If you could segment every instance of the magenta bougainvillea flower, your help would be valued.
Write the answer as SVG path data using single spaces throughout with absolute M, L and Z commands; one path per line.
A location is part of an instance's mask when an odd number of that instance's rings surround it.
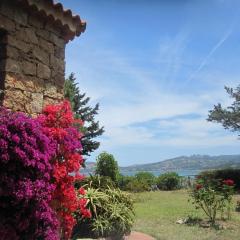
M 29 117 L 22 113 L 13 113 L 3 108 L 0 108 L 0 199 L 0 233 L 1 239 L 29 239 L 27 240 L 39 239 L 54 240 L 59 239 L 58 232 L 58 221 L 55 213 L 50 206 L 52 194 L 56 186 L 51 183 L 51 176 L 52 168 L 50 161 L 55 153 L 56 146 L 43 132 L 42 128 L 38 121 Z

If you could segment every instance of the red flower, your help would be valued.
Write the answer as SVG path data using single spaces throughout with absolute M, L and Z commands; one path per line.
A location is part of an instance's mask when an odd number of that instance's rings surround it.
M 87 200 L 79 199 L 77 193 L 74 188 L 74 181 L 84 179 L 79 173 L 80 168 L 83 162 L 83 159 L 79 151 L 82 147 L 79 141 L 82 135 L 78 130 L 77 124 L 79 125 L 83 123 L 78 119 L 77 123 L 74 119 L 74 115 L 71 109 L 71 105 L 67 100 L 62 103 L 57 105 L 50 105 L 45 107 L 42 114 L 39 118 L 39 120 L 47 134 L 53 141 L 56 145 L 57 149 L 55 157 L 52 161 L 53 173 L 53 177 L 52 182 L 54 183 L 55 187 L 52 198 L 53 199 L 52 204 L 57 213 L 60 222 L 60 226 L 63 234 L 62 239 L 70 239 L 72 229 L 76 222 L 72 215 L 72 214 L 78 210 L 81 212 L 83 217 L 91 218 L 91 213 L 86 208 Z M 82 187 L 79 193 L 83 195 L 86 193 Z M 71 173 L 76 173 L 76 177 L 75 175 Z
M 85 195 L 86 192 L 84 188 L 82 186 L 79 190 L 79 194 L 84 195 Z
M 91 218 L 92 215 L 91 214 L 90 210 L 86 209 L 83 209 L 82 212 L 83 217 L 87 218 Z
M 87 199 L 83 198 L 81 198 L 80 200 L 79 198 L 79 203 L 80 207 L 84 208 L 87 204 Z
M 231 179 L 226 179 L 228 180 L 223 180 L 223 184 L 229 186 L 233 186 L 234 185 L 234 181 Z
M 202 184 L 197 184 L 196 186 L 196 190 L 198 190 L 204 187 L 203 186 Z

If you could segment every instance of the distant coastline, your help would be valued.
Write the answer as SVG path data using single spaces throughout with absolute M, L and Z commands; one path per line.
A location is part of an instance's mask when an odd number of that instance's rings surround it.
M 152 173 L 157 176 L 163 173 L 168 172 L 177 172 L 181 176 L 195 176 L 200 172 L 204 170 L 216 169 L 229 168 L 240 168 L 240 154 L 236 155 L 223 155 L 215 156 L 203 155 L 181 156 L 174 158 L 154 163 L 142 164 L 125 167 L 119 167 L 120 173 L 124 175 L 132 176 L 141 171 L 147 171 Z M 86 168 L 80 172 L 86 175 L 93 174 L 96 166 L 96 162 L 86 162 Z

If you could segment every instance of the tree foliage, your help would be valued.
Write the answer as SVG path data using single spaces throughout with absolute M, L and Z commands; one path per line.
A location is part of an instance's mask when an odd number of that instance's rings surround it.
M 102 153 L 98 155 L 97 159 L 97 163 L 95 173 L 101 176 L 103 176 L 111 178 L 112 181 L 116 183 L 119 173 L 118 164 L 113 155 L 106 152 L 102 152 Z
M 225 87 L 226 90 L 230 97 L 234 99 L 232 105 L 225 108 L 224 109 L 220 103 L 214 106 L 213 110 L 210 110 L 209 115 L 207 120 L 212 122 L 216 122 L 222 124 L 225 129 L 228 129 L 235 132 L 239 132 L 240 130 L 240 85 L 234 90 L 233 88 Z
M 72 72 L 66 80 L 65 79 L 64 94 L 65 98 L 71 102 L 72 109 L 75 114 L 75 118 L 80 119 L 84 122 L 83 128 L 80 130 L 84 133 L 81 139 L 82 149 L 82 156 L 89 156 L 91 152 L 95 151 L 100 146 L 100 142 L 93 140 L 97 137 L 103 134 L 104 128 L 99 126 L 99 121 L 96 121 L 95 117 L 98 113 L 99 107 L 99 102 L 93 107 L 89 106 L 90 98 L 86 96 L 86 93 L 80 93 L 79 87 L 77 86 L 76 79 Z

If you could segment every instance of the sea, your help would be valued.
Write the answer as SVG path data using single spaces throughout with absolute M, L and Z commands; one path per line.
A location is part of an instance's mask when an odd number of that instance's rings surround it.
M 179 176 L 188 177 L 188 176 L 193 177 L 199 174 L 202 170 L 193 170 L 189 169 L 191 170 L 178 169 L 180 170 L 175 170 L 171 172 L 176 172 Z M 133 176 L 139 171 L 120 171 L 121 174 L 125 176 Z M 145 172 L 149 172 L 156 176 L 158 176 L 164 173 L 166 173 L 166 171 L 157 170 L 153 170 L 151 171 L 147 171 Z
M 174 170 L 170 172 L 174 172 L 178 173 L 179 176 L 188 177 L 193 177 L 199 174 L 199 173 L 204 170 L 197 170 L 187 169 L 189 170 L 184 169 L 180 169 L 178 170 Z M 120 173 L 125 176 L 133 176 L 140 171 L 130 171 L 120 170 Z M 149 171 L 151 170 L 145 172 L 149 172 L 156 176 L 158 176 L 164 173 L 166 173 L 166 171 L 156 170 Z M 87 171 L 87 169 L 83 169 L 82 168 L 81 173 L 87 176 L 91 174 L 92 176 L 93 172 L 91 172 Z

